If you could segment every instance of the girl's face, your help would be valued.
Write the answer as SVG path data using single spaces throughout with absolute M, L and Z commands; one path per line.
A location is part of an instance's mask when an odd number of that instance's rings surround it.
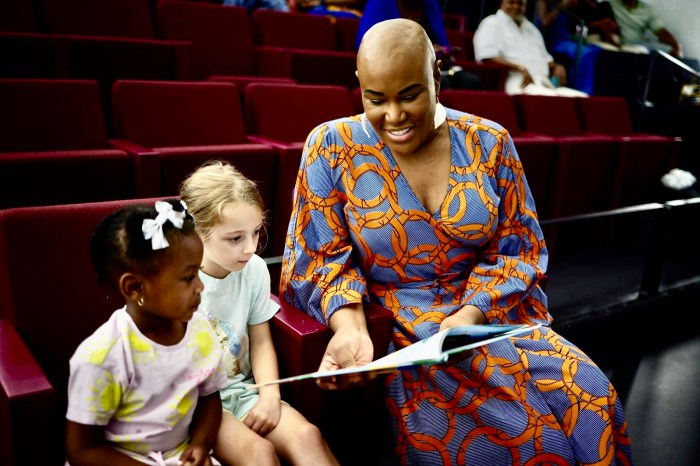
M 436 104 L 435 89 L 439 88 L 439 82 L 436 78 L 435 70 L 429 69 L 427 63 L 422 59 L 416 58 L 412 60 L 395 61 L 392 66 L 386 66 L 369 64 L 357 70 L 362 89 L 363 106 L 368 120 L 394 154 L 406 156 L 418 151 L 435 131 L 434 119 Z
M 143 306 L 138 308 L 140 312 L 175 321 L 188 322 L 200 304 L 200 295 L 204 287 L 198 275 L 203 253 L 203 246 L 198 234 L 185 235 L 173 240 L 169 240 L 170 244 L 166 250 L 167 252 L 161 263 L 157 273 L 146 277 L 143 282 L 145 299 Z
M 228 273 L 238 271 L 244 268 L 247 263 L 257 250 L 259 238 L 263 227 L 263 216 L 261 211 L 257 206 L 238 202 L 231 204 L 224 208 L 222 215 L 222 222 L 212 230 L 211 234 L 204 242 L 204 255 L 201 268 L 208 274 L 218 278 L 224 278 Z

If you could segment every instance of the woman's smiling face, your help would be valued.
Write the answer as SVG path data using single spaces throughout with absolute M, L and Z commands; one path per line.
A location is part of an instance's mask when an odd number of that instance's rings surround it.
M 433 45 L 426 44 L 421 40 L 407 40 L 400 42 L 387 40 L 382 44 L 366 43 L 358 61 L 358 77 L 362 93 L 363 106 L 368 120 L 394 154 L 407 156 L 417 151 L 435 130 L 434 118 L 437 100 L 436 94 L 439 87 L 440 74 L 435 61 L 431 54 Z

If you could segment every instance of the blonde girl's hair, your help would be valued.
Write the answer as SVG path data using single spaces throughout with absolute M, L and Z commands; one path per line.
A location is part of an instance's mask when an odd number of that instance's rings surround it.
M 209 239 L 213 229 L 222 223 L 224 209 L 231 204 L 240 203 L 258 207 L 263 215 L 263 221 L 266 216 L 262 196 L 255 182 L 245 176 L 232 165 L 225 161 L 214 160 L 205 163 L 187 177 L 180 187 L 180 197 L 187 205 L 189 211 L 195 220 L 197 232 L 203 240 Z

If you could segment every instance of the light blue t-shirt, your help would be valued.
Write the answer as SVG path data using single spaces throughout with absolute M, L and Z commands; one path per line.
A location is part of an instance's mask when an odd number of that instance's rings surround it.
M 250 344 L 247 326 L 267 322 L 279 309 L 279 305 L 270 299 L 270 275 L 264 260 L 255 254 L 242 270 L 230 273 L 223 279 L 214 278 L 200 271 L 199 275 L 204 285 L 201 304 L 198 312 L 202 312 L 208 319 L 216 334 L 223 351 L 223 360 L 228 380 L 228 387 L 220 391 L 224 408 L 240 419 L 244 416 L 257 400 L 257 392 L 245 390 L 244 384 L 253 384 L 254 380 L 250 359 Z

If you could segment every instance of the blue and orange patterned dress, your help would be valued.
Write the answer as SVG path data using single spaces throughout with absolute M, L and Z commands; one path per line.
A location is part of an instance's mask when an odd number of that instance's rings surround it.
M 466 303 L 481 308 L 490 323 L 540 323 L 544 326 L 522 336 L 480 347 L 462 361 L 438 366 L 423 366 L 392 373 L 387 379 L 387 402 L 393 421 L 397 453 L 404 464 L 439 465 L 632 464 L 630 441 L 621 402 L 609 380 L 584 352 L 551 330 L 545 295 L 538 284 L 546 270 L 548 254 L 521 163 L 508 132 L 494 122 L 447 109 L 453 167 L 443 203 L 437 212 L 428 212 L 413 193 L 391 153 L 368 122 L 360 116 L 332 121 L 314 128 L 307 140 L 298 177 L 294 206 L 284 257 L 280 294 L 289 302 L 326 324 L 333 313 L 346 304 L 372 300 L 393 311 L 395 322 L 391 351 L 438 332 L 442 319 Z

